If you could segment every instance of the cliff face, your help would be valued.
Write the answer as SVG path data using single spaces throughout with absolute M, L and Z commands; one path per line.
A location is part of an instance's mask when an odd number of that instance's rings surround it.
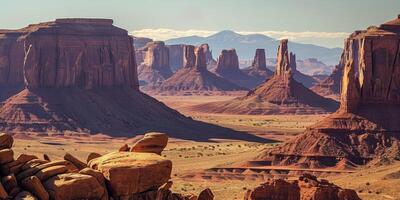
M 138 82 L 132 43 L 132 38 L 127 35 L 127 31 L 116 27 L 112 25 L 112 20 L 100 19 L 58 19 L 57 21 L 27 26 L 24 30 L 28 32 L 25 36 L 25 56 L 24 73 L 25 83 L 28 88 L 55 87 L 76 87 L 88 89 L 99 87 L 123 86 L 138 89 Z
M 9 31 L 5 30 L 0 32 L 0 101 L 2 101 L 22 90 L 24 86 L 23 72 L 24 50 L 24 41 L 19 38 L 23 32 L 15 31 Z
M 158 42 L 151 42 L 146 44 L 146 46 L 140 49 L 136 52 L 140 51 L 144 59 L 142 63 L 140 63 L 138 68 L 139 80 L 151 85 L 158 84 L 171 76 L 172 72 L 169 66 L 169 49 L 165 46 L 164 42 L 156 41 Z
M 341 94 L 341 105 L 337 111 L 323 120 L 308 128 L 305 133 L 271 151 L 269 155 L 273 155 L 273 163 L 280 165 L 299 164 L 324 167 L 342 167 L 343 163 L 365 164 L 373 160 L 380 163 L 400 159 L 400 135 L 399 137 L 400 125 L 399 120 L 400 114 L 400 17 L 378 27 L 372 27 L 362 31 L 356 31 L 347 39 L 341 63 L 344 63 Z
M 188 46 L 193 46 L 191 45 L 187 45 L 182 44 L 178 45 L 167 45 L 168 49 L 169 49 L 170 61 L 170 66 L 172 70 L 173 71 L 177 71 L 185 65 L 184 63 L 185 47 Z M 198 47 L 200 48 L 204 51 L 206 59 L 206 62 L 207 68 L 215 68 L 216 64 L 216 61 L 212 58 L 212 53 L 208 44 L 203 44 Z
M 255 55 L 253 60 L 252 65 L 242 70 L 245 73 L 252 78 L 257 86 L 263 83 L 264 82 L 274 74 L 272 71 L 267 68 L 266 61 L 266 57 L 265 50 L 263 49 L 256 49 Z

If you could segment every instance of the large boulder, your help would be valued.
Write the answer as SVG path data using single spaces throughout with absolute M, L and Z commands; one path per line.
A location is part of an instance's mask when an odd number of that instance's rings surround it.
M 138 141 L 132 146 L 131 151 L 134 152 L 154 153 L 161 155 L 161 153 L 166 146 L 168 142 L 168 137 L 165 133 L 161 133 L 156 132 L 152 133 L 149 133 L 145 134 L 144 138 Z
M 117 198 L 128 197 L 136 193 L 140 193 L 152 189 L 156 189 L 168 181 L 170 177 L 172 168 L 172 162 L 165 158 L 155 154 L 149 153 L 125 152 L 113 152 L 91 160 L 88 164 L 91 168 L 102 172 L 106 180 L 111 196 Z
M 58 200 L 65 200 L 88 199 L 99 199 L 103 200 L 108 199 L 107 195 L 106 190 L 98 181 L 95 177 L 88 175 L 84 174 L 72 173 L 65 174 L 60 174 L 51 178 L 44 182 L 44 186 L 48 192 L 51 199 Z

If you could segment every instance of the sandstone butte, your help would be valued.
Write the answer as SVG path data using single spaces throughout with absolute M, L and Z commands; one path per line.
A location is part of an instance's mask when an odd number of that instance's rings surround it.
M 340 108 L 334 113 L 307 129 L 304 133 L 272 150 L 261 154 L 259 159 L 271 159 L 273 165 L 294 165 L 308 167 L 331 167 L 344 168 L 348 165 L 380 164 L 390 162 L 394 160 L 400 160 L 400 125 L 399 120 L 400 114 L 400 17 L 383 24 L 378 27 L 373 26 L 365 30 L 353 32 L 346 41 L 343 57 L 345 61 L 342 83 Z
M 171 70 L 175 72 L 182 68 L 184 65 L 184 58 L 185 48 L 186 44 L 177 44 L 173 45 L 166 45 L 169 50 L 170 60 L 170 64 Z M 213 59 L 212 55 L 212 51 L 210 49 L 208 44 L 202 44 L 200 45 L 199 45 L 203 50 L 206 56 L 206 60 L 207 68 L 211 69 L 215 68 L 217 62 Z
M 249 76 L 256 81 L 257 81 L 256 85 L 258 86 L 264 82 L 274 74 L 272 71 L 267 68 L 266 61 L 266 56 L 265 49 L 256 49 L 255 55 L 253 60 L 252 65 L 242 70 L 244 72 Z
M 232 100 L 207 103 L 194 106 L 191 107 L 192 110 L 203 112 L 218 113 L 241 114 L 256 114 L 260 115 L 265 114 L 318 114 L 330 112 L 334 112 L 338 107 L 336 101 L 319 96 L 298 82 L 293 77 L 291 63 L 290 63 L 287 45 L 288 40 L 282 40 L 278 50 L 278 62 L 276 66 L 276 70 L 274 76 L 269 79 L 264 83 L 252 90 L 245 96 L 236 98 Z
M 241 133 L 225 128 L 196 121 L 182 115 L 140 91 L 138 81 L 132 37 L 128 36 L 127 31 L 112 25 L 113 21 L 109 19 L 77 19 L 58 19 L 54 21 L 30 25 L 18 30 L 1 32 L 6 39 L 1 38 L 0 62 L 8 68 L 8 73 L 0 73 L 1 83 L 6 86 L 15 83 L 23 90 L 6 99 L 0 109 L 0 130 L 11 132 L 30 132 L 51 134 L 62 134 L 66 131 L 85 133 L 103 133 L 113 136 L 132 136 L 152 131 L 163 131 L 174 137 L 185 139 L 207 140 L 211 138 L 240 138 L 250 140 L 258 140 L 258 138 L 250 135 Z M 10 52 L 16 55 L 10 56 L 3 48 L 12 47 Z
M 95 158 L 90 158 L 90 153 L 87 163 L 79 160 L 70 154 L 67 153 L 63 160 L 41 160 L 37 156 L 25 154 L 21 154 L 15 160 L 13 149 L 12 151 L 13 140 L 11 135 L 0 133 L 0 199 L 31 200 L 66 200 L 89 199 L 97 200 L 120 199 L 170 200 L 213 200 L 212 190 L 206 189 L 197 196 L 192 194 L 183 194 L 173 193 L 170 189 L 173 183 L 170 179 L 171 175 L 172 165 L 171 161 L 157 154 L 152 152 L 152 146 L 158 146 L 161 148 L 156 151 L 162 151 L 166 144 L 165 141 L 169 137 L 161 133 L 151 133 L 131 147 L 136 151 L 125 151 L 121 152 L 117 151 L 103 155 L 99 155 Z M 137 148 L 136 145 L 143 143 L 147 144 Z
M 147 92 L 148 91 L 158 94 L 200 94 L 212 92 L 218 92 L 220 93 L 232 91 L 245 91 L 246 89 L 239 86 L 231 82 L 208 71 L 207 66 L 207 54 L 206 54 L 208 47 L 204 45 L 197 47 L 190 45 L 184 45 L 184 56 L 183 67 L 178 70 L 175 74 L 165 81 L 158 86 L 149 88 L 145 86 L 144 90 Z
M 136 51 L 135 55 L 139 57 L 139 56 L 143 57 L 140 59 L 144 61 L 138 65 L 138 74 L 139 82 L 143 83 L 140 85 L 152 85 L 156 86 L 160 84 L 165 80 L 172 76 L 172 72 L 169 65 L 170 64 L 169 57 L 169 49 L 165 46 L 164 42 L 158 41 L 154 42 L 149 42 L 143 47 L 137 50 Z M 135 61 L 139 61 L 138 57 Z

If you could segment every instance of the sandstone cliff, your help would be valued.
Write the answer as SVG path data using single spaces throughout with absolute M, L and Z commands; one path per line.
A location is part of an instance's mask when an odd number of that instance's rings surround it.
M 301 163 L 305 166 L 332 167 L 341 165 L 343 159 L 346 163 L 365 164 L 373 160 L 377 162 L 384 162 L 400 159 L 400 137 L 398 133 L 400 129 L 400 124 L 398 120 L 400 116 L 400 63 L 399 59 L 400 53 L 400 17 L 377 27 L 371 27 L 366 30 L 354 32 L 346 41 L 344 56 L 345 63 L 342 81 L 341 98 L 341 105 L 337 112 L 308 128 L 305 133 L 273 150 L 269 154 L 276 165 L 290 165 Z
M 0 102 L 15 94 L 22 90 L 24 88 L 23 69 L 23 64 L 25 52 L 24 51 L 24 41 L 18 38 L 21 36 L 22 32 L 18 31 L 6 30 L 0 30 Z
M 164 42 L 151 42 L 146 44 L 146 46 L 136 51 L 140 51 L 143 57 L 143 62 L 139 63 L 138 70 L 138 75 L 139 81 L 143 83 L 140 85 L 159 85 L 163 81 L 172 76 L 172 72 L 169 65 L 169 49 L 165 46 Z M 140 53 L 135 53 L 138 54 Z
M 180 45 L 167 45 L 168 48 L 170 53 L 170 66 L 173 72 L 174 71 L 178 71 L 183 65 L 184 54 L 184 50 L 187 45 L 183 44 L 178 44 Z M 212 52 L 208 44 L 203 44 L 198 47 L 202 48 L 205 54 L 207 67 L 208 69 L 212 69 L 216 67 L 216 62 L 213 58 L 212 56 Z

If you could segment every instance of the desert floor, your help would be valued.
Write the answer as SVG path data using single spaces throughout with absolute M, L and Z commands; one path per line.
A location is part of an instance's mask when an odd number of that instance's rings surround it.
M 253 175 L 246 176 L 245 172 L 239 176 L 229 172 L 224 172 L 222 176 L 215 173 L 206 173 L 207 169 L 222 166 L 228 166 L 256 156 L 265 148 L 269 148 L 300 133 L 308 126 L 321 119 L 324 115 L 280 116 L 272 115 L 268 116 L 236 115 L 221 115 L 190 112 L 189 106 L 212 101 L 219 101 L 226 100 L 235 96 L 156 96 L 155 98 L 182 113 L 195 119 L 231 128 L 237 130 L 245 131 L 275 141 L 267 144 L 253 143 L 244 141 L 218 140 L 207 142 L 186 141 L 172 138 L 162 155 L 173 161 L 173 167 L 172 178 L 174 183 L 173 190 L 182 193 L 193 193 L 197 194 L 206 187 L 211 188 L 218 200 L 242 199 L 246 191 L 262 183 L 263 179 Z M 23 135 L 15 135 L 14 149 L 17 155 L 21 153 L 28 153 L 40 156 L 46 154 L 52 159 L 60 159 L 67 151 L 85 161 L 87 156 L 91 152 L 97 152 L 103 154 L 116 150 L 124 144 L 133 144 L 137 138 L 112 138 L 100 135 L 95 136 L 65 137 L 31 137 Z M 389 166 L 362 168 L 358 169 L 355 173 L 330 176 L 326 178 L 344 187 L 356 190 L 362 199 L 400 199 L 400 162 Z

